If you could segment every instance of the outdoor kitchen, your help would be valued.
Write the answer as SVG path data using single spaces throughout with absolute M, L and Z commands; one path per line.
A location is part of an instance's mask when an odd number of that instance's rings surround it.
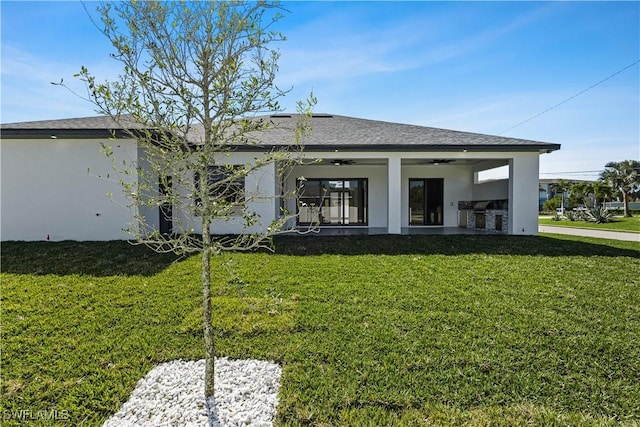
M 508 200 L 482 200 L 478 201 L 462 201 L 458 202 L 458 223 L 459 227 L 498 232 L 501 233 L 507 233 L 508 229 Z

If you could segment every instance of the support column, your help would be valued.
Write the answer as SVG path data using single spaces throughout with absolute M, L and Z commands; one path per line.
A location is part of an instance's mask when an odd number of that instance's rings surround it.
M 402 205 L 402 201 L 401 197 L 402 193 L 401 164 L 401 158 L 394 156 L 388 158 L 388 234 L 401 234 Z
M 539 164 L 539 153 L 535 152 L 531 153 L 523 153 L 509 160 L 509 234 L 524 235 L 538 235 L 538 230 Z
M 250 212 L 254 212 L 259 215 L 259 219 L 257 223 L 250 228 L 251 232 L 264 233 L 271 223 L 279 218 L 280 214 L 280 197 L 280 178 L 277 173 L 278 169 L 274 161 L 262 166 L 254 171 L 245 178 L 245 191 L 251 198 L 251 202 L 248 207 Z

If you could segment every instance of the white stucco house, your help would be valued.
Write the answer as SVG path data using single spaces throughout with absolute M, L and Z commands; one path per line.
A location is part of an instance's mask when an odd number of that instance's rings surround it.
M 539 155 L 560 149 L 557 144 L 317 113 L 309 121 L 313 132 L 305 141 L 304 158 L 323 160 L 296 167 L 287 178 L 277 177 L 276 168 L 245 177 L 244 187 L 271 196 L 278 196 L 278 185 L 295 186 L 298 177 L 304 177 L 304 191 L 297 200 L 281 201 L 268 197 L 248 207 L 262 218 L 256 227 L 268 224 L 279 214 L 282 202 L 297 216 L 291 228 L 319 224 L 321 229 L 358 231 L 364 233 L 406 234 L 428 230 L 457 230 L 470 229 L 518 235 L 536 235 L 538 227 Z M 92 117 L 5 124 L 1 126 L 1 240 L 117 240 L 131 237 L 122 230 L 131 220 L 132 213 L 116 179 L 105 179 L 113 165 L 100 150 L 101 141 L 113 147 L 115 158 L 144 162 L 144 153 L 135 140 L 118 133 L 110 118 Z M 284 144 L 283 132 L 277 129 L 263 134 L 258 145 L 238 147 L 229 158 L 230 163 L 250 162 L 266 150 Z M 150 226 L 171 232 L 172 219 L 185 213 L 160 209 L 144 214 Z M 508 178 L 484 182 L 478 179 L 480 172 L 502 166 L 508 167 Z M 275 124 L 291 128 L 296 115 L 278 114 L 268 117 Z M 231 220 L 224 224 L 215 224 L 215 232 L 223 234 L 240 232 Z M 117 138 L 109 141 L 115 129 Z

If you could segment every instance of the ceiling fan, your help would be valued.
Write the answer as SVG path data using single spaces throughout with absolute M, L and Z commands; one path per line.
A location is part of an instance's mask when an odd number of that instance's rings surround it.
M 450 159 L 434 159 L 430 161 L 427 163 L 434 165 L 448 164 L 454 162 L 454 160 Z
M 350 165 L 354 164 L 356 162 L 353 160 L 348 160 L 336 159 L 332 159 L 334 160 L 330 160 L 329 163 L 335 166 Z

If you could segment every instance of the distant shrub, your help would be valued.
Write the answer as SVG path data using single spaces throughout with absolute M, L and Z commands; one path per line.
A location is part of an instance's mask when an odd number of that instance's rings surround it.
M 574 211 L 570 210 L 566 210 L 568 211 L 565 211 L 565 218 L 569 220 L 569 221 L 573 221 L 580 220 L 580 216 L 579 212 Z
M 588 209 L 587 214 L 589 221 L 594 222 L 598 224 L 603 223 L 607 223 L 611 221 L 612 214 L 607 208 L 599 207 Z
M 559 221 L 563 220 L 563 217 L 557 213 L 550 219 L 554 221 Z

